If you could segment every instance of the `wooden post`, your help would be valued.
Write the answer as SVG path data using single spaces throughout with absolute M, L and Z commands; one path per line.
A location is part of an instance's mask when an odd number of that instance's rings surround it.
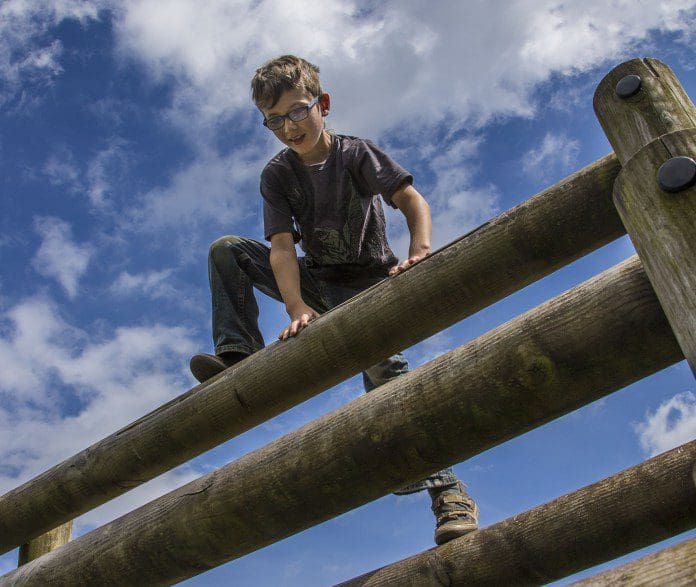
M 687 444 L 603 480 L 463 537 L 342 583 L 337 587 L 440 587 L 444 585 L 511 585 L 517 586 L 545 584 L 659 541 L 696 525 L 696 489 L 691 478 L 691 469 L 696 459 L 696 441 Z M 669 580 L 656 584 L 673 585 Z
M 594 101 L 595 111 L 623 167 L 615 185 L 614 198 L 617 208 L 692 370 L 696 376 L 696 130 L 696 110 L 671 70 L 665 64 L 653 59 L 636 59 L 620 65 L 607 75 L 598 86 Z
M 402 274 L 389 279 L 320 317 L 295 339 L 273 343 L 208 384 L 201 385 L 15 489 L 0 498 L 0 554 L 103 503 L 241 433 L 328 388 L 383 359 L 418 342 L 625 233 L 611 200 L 611 188 L 620 166 L 612 154 L 574 174 L 440 250 Z
M 0 585 L 85 584 L 131 583 L 144 584 L 176 582 L 253 551 L 375 499 L 571 411 L 681 359 L 682 354 L 636 256 L 486 334 L 398 378 L 299 429 L 80 538 L 1 578 Z M 662 530 L 666 534 L 679 531 L 684 522 L 671 518 Z M 663 484 L 657 482 L 648 492 L 658 496 Z M 692 525 L 692 514 L 683 516 Z
M 632 562 L 594 576 L 590 578 L 573 583 L 572 587 L 614 587 L 618 586 L 637 587 L 693 587 L 696 583 L 696 537 Z
M 70 521 L 21 546 L 19 551 L 18 562 L 19 567 L 67 543 L 71 540 L 73 522 Z

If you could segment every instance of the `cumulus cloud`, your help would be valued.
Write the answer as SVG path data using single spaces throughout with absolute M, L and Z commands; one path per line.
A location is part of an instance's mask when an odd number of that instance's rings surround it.
M 549 181 L 555 175 L 562 176 L 571 172 L 576 165 L 578 154 L 581 146 L 577 140 L 572 140 L 563 133 L 557 134 L 547 133 L 540 145 L 524 154 L 521 161 L 523 171 L 528 175 L 536 177 L 541 181 Z
M 42 237 L 42 242 L 32 262 L 33 266 L 41 275 L 56 279 L 69 297 L 73 298 L 77 293 L 78 282 L 85 272 L 92 256 L 93 252 L 89 245 L 79 245 L 73 242 L 70 225 L 62 220 L 52 217 L 37 217 L 34 224 L 36 232 Z
M 685 392 L 676 395 L 663 403 L 653 412 L 648 412 L 643 422 L 636 424 L 635 429 L 639 437 L 640 444 L 644 450 L 652 456 L 666 451 L 696 438 L 696 396 L 691 392 Z
M 375 136 L 389 129 L 448 121 L 448 125 L 481 124 L 500 114 L 529 115 L 535 110 L 531 97 L 535 86 L 555 73 L 570 74 L 581 72 L 626 55 L 634 44 L 655 31 L 688 33 L 695 27 L 687 12 L 694 8 L 694 1 L 680 0 L 657 3 L 644 0 L 627 4 L 624 0 L 559 3 L 554 0 L 520 1 L 496 8 L 494 19 L 488 3 L 419 2 L 415 0 L 389 1 L 368 5 L 348 0 L 313 3 L 284 0 L 254 2 L 215 0 L 200 5 L 184 0 L 169 1 L 149 0 L 124 3 L 116 28 L 121 51 L 144 64 L 153 75 L 163 79 L 173 75 L 178 81 L 173 107 L 184 126 L 195 120 L 197 125 L 209 123 L 240 108 L 253 110 L 249 103 L 249 79 L 257 66 L 270 57 L 291 51 L 305 56 L 322 67 L 324 86 L 335 93 L 335 128 Z
M 196 349 L 190 333 L 182 328 L 159 325 L 119 327 L 109 336 L 100 338 L 65 321 L 51 301 L 43 298 L 30 298 L 3 310 L 0 316 L 0 464 L 0 494 L 57 463 L 178 395 L 192 383 L 184 360 Z M 184 468 L 170 473 L 135 495 L 86 518 L 84 524 L 93 525 L 134 505 L 190 480 L 194 475 L 191 469 Z

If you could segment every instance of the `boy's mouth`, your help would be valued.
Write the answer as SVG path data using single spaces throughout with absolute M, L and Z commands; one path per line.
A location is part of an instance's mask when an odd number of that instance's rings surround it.
M 292 137 L 288 138 L 288 142 L 290 142 L 293 146 L 297 146 L 302 143 L 305 137 L 305 134 L 302 134 L 295 137 Z

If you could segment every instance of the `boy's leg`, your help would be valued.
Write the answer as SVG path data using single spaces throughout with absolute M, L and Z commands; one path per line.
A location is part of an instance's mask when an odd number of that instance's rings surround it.
M 403 354 L 398 353 L 385 360 L 365 370 L 362 375 L 365 391 L 369 392 L 386 382 L 409 371 L 409 365 Z M 427 489 L 454 487 L 459 480 L 451 468 L 446 468 L 423 480 L 395 492 L 397 496 Z M 333 307 L 353 297 L 365 289 L 367 287 L 355 287 L 323 283 L 326 301 Z
M 264 347 L 264 341 L 258 326 L 258 307 L 253 291 L 253 286 L 278 301 L 282 301 L 270 264 L 270 248 L 255 240 L 237 236 L 225 236 L 215 241 L 210 248 L 208 264 L 212 304 L 212 324 L 215 355 L 196 355 L 192 361 L 192 370 L 197 378 L 211 376 L 243 358 Z M 299 260 L 302 295 L 307 304 L 319 311 L 326 309 L 314 280 L 305 267 L 303 258 Z M 195 371 L 194 364 L 199 368 Z
M 395 491 L 395 495 L 405 495 L 427 489 L 431 498 L 431 508 L 436 518 L 435 541 L 438 545 L 468 533 L 478 528 L 478 507 L 472 498 L 467 493 L 464 485 L 456 476 L 452 468 L 448 467 L 420 481 Z M 370 392 L 380 385 L 408 371 L 408 363 L 402 354 L 398 353 L 366 370 L 363 374 L 363 381 L 366 392 Z
M 409 371 L 408 363 L 403 354 L 399 353 L 369 368 L 363 372 L 363 383 L 366 392 L 370 392 L 385 383 Z M 458 483 L 458 479 L 452 468 L 448 467 L 420 481 L 395 491 L 395 495 L 404 495 L 428 489 L 428 490 L 452 487 Z

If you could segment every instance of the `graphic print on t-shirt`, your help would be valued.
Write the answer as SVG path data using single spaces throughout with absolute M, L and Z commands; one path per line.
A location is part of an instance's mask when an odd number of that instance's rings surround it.
M 314 253 L 315 260 L 322 265 L 332 265 L 348 263 L 355 263 L 359 257 L 363 226 L 363 207 L 361 197 L 352 178 L 347 183 L 347 193 L 348 197 L 347 208 L 345 215 L 346 221 L 341 231 L 328 227 L 316 227 L 313 231 L 313 237 L 319 245 Z

